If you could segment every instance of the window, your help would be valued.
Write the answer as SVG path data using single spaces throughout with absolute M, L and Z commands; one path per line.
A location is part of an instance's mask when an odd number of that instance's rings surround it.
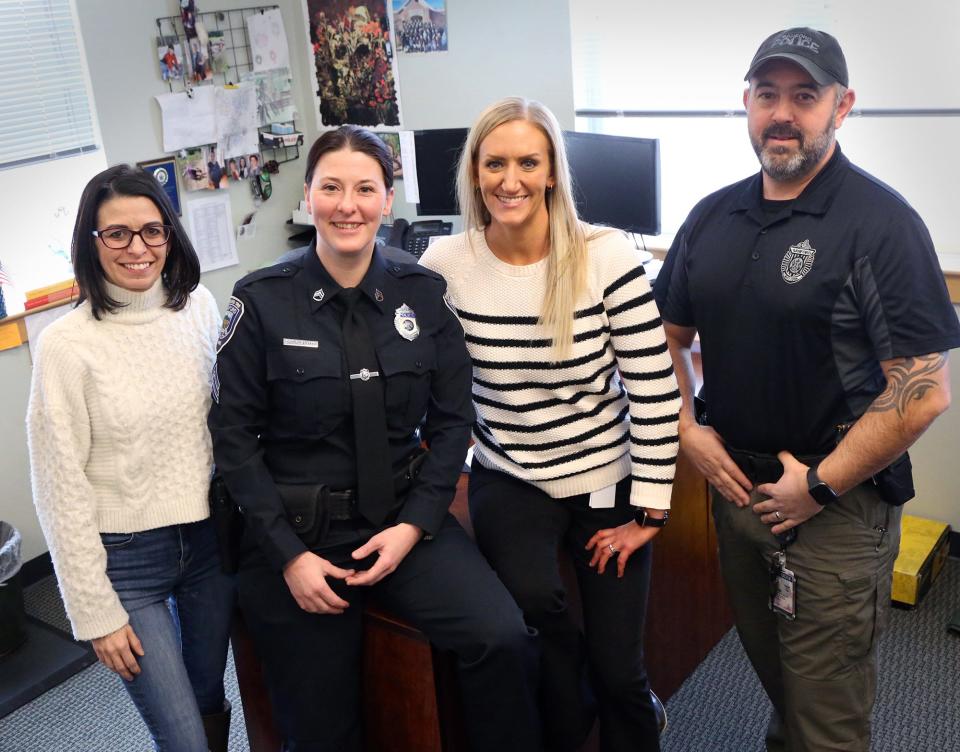
M 22 311 L 25 292 L 72 277 L 70 260 L 70 243 L 79 197 L 89 178 L 106 167 L 90 93 L 84 55 L 73 0 L 0 0 L 0 179 L 3 183 L 3 214 L 11 219 L 4 221 L 0 260 L 11 282 L 3 287 L 9 315 Z

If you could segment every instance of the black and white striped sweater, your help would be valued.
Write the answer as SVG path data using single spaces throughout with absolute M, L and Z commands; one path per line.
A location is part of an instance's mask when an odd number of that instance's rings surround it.
M 550 333 L 537 323 L 545 291 L 547 259 L 522 267 L 501 262 L 488 248 L 482 232 L 471 231 L 472 249 L 464 233 L 439 240 L 424 255 L 420 262 L 444 276 L 448 284 L 447 299 L 461 320 L 473 365 L 473 397 L 478 417 L 474 427 L 475 456 L 483 465 L 515 476 L 558 498 L 597 491 L 632 475 L 631 504 L 655 508 L 669 508 L 678 442 L 679 395 L 658 311 L 635 247 L 621 232 L 599 230 L 590 242 L 586 289 L 576 308 L 573 346 L 562 362 L 551 362 Z

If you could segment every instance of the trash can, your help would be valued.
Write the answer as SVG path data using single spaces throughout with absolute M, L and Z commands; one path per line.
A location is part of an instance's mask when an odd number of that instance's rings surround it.
M 21 535 L 11 524 L 0 521 L 0 658 L 12 653 L 24 643 L 27 638 L 22 584 L 20 572 L 21 564 Z

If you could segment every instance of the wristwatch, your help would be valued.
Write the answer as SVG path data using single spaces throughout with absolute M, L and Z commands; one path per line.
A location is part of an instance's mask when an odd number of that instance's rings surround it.
M 825 482 L 820 479 L 817 472 L 817 466 L 815 465 L 808 469 L 807 478 L 808 488 L 808 492 L 815 501 L 822 506 L 826 506 L 834 502 L 838 499 L 838 495 L 834 489 Z
M 635 520 L 638 525 L 642 527 L 654 527 L 661 528 L 665 526 L 669 517 L 669 510 L 663 510 L 665 515 L 661 518 L 649 516 L 645 508 L 638 508 L 635 512 Z

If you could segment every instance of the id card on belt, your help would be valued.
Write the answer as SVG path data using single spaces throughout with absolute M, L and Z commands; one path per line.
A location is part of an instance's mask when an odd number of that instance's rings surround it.
M 790 620 L 794 620 L 796 616 L 797 581 L 794 572 L 786 568 L 786 557 L 784 551 L 779 551 L 772 557 L 770 569 L 771 587 L 768 606 L 773 612 L 781 615 Z

